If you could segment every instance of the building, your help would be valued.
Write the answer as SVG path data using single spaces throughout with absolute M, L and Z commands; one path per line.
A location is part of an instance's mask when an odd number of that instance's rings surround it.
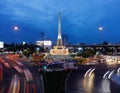
M 62 36 L 63 40 L 63 45 L 69 44 L 68 43 L 68 35 L 67 34 L 63 34 Z
M 1 42 L 0 40 L 0 49 L 3 48 L 4 48 L 4 42 Z
M 36 41 L 36 45 L 43 47 L 45 49 L 46 49 L 50 50 L 52 47 L 52 42 L 49 40 L 43 40 L 39 41 Z

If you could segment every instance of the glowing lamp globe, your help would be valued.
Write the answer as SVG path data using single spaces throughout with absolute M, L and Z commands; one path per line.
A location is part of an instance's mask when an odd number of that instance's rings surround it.
M 101 27 L 97 28 L 101 31 L 103 30 L 103 27 Z
M 15 25 L 14 30 L 18 30 L 18 27 L 16 26 Z

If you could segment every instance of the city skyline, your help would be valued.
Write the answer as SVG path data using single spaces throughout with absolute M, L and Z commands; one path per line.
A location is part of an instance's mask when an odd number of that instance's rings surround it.
M 57 17 L 59 10 L 61 13 L 61 28 L 62 34 L 66 34 L 69 38 L 69 42 L 72 43 L 77 43 L 81 42 L 86 43 L 100 43 L 104 41 L 110 42 L 112 43 L 116 43 L 120 42 L 119 38 L 120 30 L 119 26 L 120 22 L 120 15 L 119 10 L 120 6 L 119 5 L 120 1 L 118 0 L 112 0 L 106 1 L 100 0 L 94 1 L 96 0 L 88 1 L 84 1 L 80 0 L 72 1 L 71 2 L 67 0 L 66 1 L 62 0 L 61 2 L 59 1 L 52 0 L 52 1 L 48 0 L 46 1 L 40 0 L 32 1 L 34 0 L 27 1 L 29 0 L 23 0 L 25 1 L 20 0 L 14 1 L 15 0 L 8 1 L 10 0 L 3 0 L 5 1 L 0 1 L 0 9 L 1 7 L 0 16 L 0 41 L 3 41 L 7 43 L 19 43 L 24 41 L 29 42 L 34 42 L 41 39 L 40 34 L 41 32 L 45 33 L 46 39 L 49 39 L 56 43 L 57 36 L 57 32 L 58 24 Z

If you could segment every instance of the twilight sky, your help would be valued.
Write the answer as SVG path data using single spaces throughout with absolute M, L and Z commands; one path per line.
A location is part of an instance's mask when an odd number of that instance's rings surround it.
M 84 42 L 85 43 L 92 43 L 90 44 L 96 43 L 100 43 L 104 41 L 107 41 L 112 43 L 116 43 L 120 42 L 120 0 L 0 0 L 0 41 L 3 41 L 7 43 L 18 42 L 16 43 L 21 43 L 22 41 L 31 42 L 35 43 L 36 40 L 40 40 L 41 39 L 40 34 L 40 32 L 44 32 L 46 36 L 46 39 L 49 39 L 56 43 L 57 34 L 58 16 L 58 11 L 61 11 L 62 34 L 67 34 L 69 38 L 69 42 L 74 43 Z M 19 30 L 15 31 L 13 28 L 14 26 L 18 26 Z M 98 30 L 99 26 L 105 28 L 101 31 Z

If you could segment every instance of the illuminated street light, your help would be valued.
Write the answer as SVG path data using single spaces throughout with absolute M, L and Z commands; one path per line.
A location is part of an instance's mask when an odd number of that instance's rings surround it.
M 23 45 L 27 44 L 25 43 L 27 42 L 22 42 Z
M 13 26 L 15 27 L 13 28 L 15 31 L 19 29 L 17 26 Z
M 99 27 L 98 30 L 101 31 L 103 30 L 103 27 Z

